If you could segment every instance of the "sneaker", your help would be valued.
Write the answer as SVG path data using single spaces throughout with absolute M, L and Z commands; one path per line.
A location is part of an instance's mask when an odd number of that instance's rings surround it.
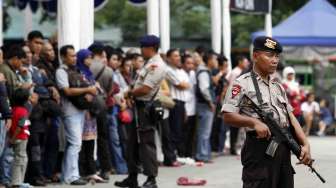
M 116 181 L 114 184 L 115 186 L 120 187 L 125 187 L 134 188 L 138 188 L 138 183 L 137 179 L 132 178 L 128 177 L 123 180 L 121 181 Z
M 76 180 L 71 182 L 70 185 L 86 185 L 87 183 L 88 182 L 82 179 L 78 179 Z
M 33 186 L 28 183 L 23 183 L 18 187 L 21 188 L 33 188 Z

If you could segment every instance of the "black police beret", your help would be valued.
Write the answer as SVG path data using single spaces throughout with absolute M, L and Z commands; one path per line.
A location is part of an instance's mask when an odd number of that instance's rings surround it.
M 261 36 L 256 38 L 255 39 L 253 42 L 253 46 L 254 46 L 253 50 L 256 51 L 256 50 L 263 51 L 269 51 L 279 53 L 281 53 L 283 49 L 282 48 L 281 44 L 276 40 L 270 37 L 265 36 Z
M 160 40 L 157 36 L 153 35 L 147 35 L 143 36 L 140 40 L 140 46 L 143 47 L 150 47 L 159 46 L 160 42 Z

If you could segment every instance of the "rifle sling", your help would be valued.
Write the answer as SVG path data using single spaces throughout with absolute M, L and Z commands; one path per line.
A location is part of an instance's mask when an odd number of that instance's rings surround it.
M 259 105 L 262 105 L 263 103 L 263 102 L 259 86 L 257 80 L 255 72 L 252 70 L 251 73 L 251 75 L 253 83 L 256 93 L 256 95 Z

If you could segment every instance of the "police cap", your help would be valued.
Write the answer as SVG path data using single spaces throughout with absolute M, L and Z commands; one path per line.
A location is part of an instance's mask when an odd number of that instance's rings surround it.
M 260 36 L 256 38 L 255 39 L 253 42 L 253 46 L 254 46 L 253 50 L 256 51 L 269 51 L 279 53 L 283 52 L 282 51 L 282 47 L 280 43 L 276 40 L 270 37 L 264 36 Z
M 160 40 L 157 36 L 153 35 L 147 35 L 143 36 L 140 40 L 140 46 L 143 47 L 152 47 L 159 46 L 160 42 Z

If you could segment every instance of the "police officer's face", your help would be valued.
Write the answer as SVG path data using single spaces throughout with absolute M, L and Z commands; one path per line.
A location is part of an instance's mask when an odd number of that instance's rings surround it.
M 141 47 L 141 51 L 142 55 L 145 59 L 149 59 L 150 58 L 151 48 L 149 47 Z
M 261 51 L 255 51 L 253 55 L 255 63 L 258 69 L 264 73 L 268 74 L 272 74 L 276 71 L 279 60 L 280 62 L 279 54 L 275 52 Z

